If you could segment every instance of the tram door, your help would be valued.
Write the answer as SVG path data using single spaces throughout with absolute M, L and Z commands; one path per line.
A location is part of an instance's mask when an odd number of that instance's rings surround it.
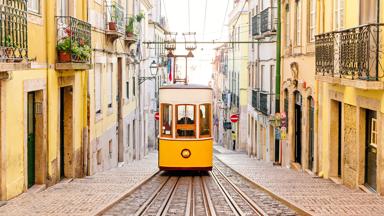
M 302 101 L 301 94 L 298 92 L 296 92 L 295 95 L 295 162 L 301 164 L 301 135 L 302 127 L 301 123 L 302 115 Z

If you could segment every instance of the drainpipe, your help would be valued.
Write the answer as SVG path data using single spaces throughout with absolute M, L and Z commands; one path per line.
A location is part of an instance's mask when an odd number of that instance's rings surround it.
M 275 108 L 275 112 L 280 112 L 280 83 L 281 75 L 280 77 L 281 57 L 281 0 L 277 0 L 277 16 L 278 14 L 277 23 L 277 29 L 276 58 L 276 69 L 275 88 L 275 101 L 276 99 Z M 281 140 L 279 144 L 280 146 L 280 158 L 279 162 L 281 165 L 282 161 L 282 144 Z
M 378 29 L 376 31 L 376 35 L 377 39 L 376 44 L 376 75 L 375 80 L 377 81 L 379 77 L 379 54 L 380 38 L 380 24 L 379 26 L 380 20 L 380 0 L 377 0 L 377 25 L 376 25 Z

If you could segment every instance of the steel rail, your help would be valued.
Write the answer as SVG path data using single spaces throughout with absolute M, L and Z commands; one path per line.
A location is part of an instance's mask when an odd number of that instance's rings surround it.
M 219 168 L 215 167 L 214 169 L 218 171 L 223 178 L 228 182 L 237 193 L 241 195 L 241 196 L 258 214 L 263 215 L 267 215 L 267 213 L 258 205 L 247 195 L 240 189 L 226 176 L 224 174 Z
M 211 216 L 216 216 L 216 212 L 213 204 L 211 198 L 209 191 L 204 180 L 202 176 L 200 176 L 201 182 L 200 180 L 201 184 L 202 192 L 203 196 L 205 209 L 206 211 L 206 215 Z

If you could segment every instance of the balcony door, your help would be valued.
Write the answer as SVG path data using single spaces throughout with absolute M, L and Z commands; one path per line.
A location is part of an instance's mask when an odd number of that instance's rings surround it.
M 74 11 L 70 10 L 70 5 L 71 5 L 69 0 L 57 0 L 57 16 L 68 16 L 72 15 L 71 11 L 72 12 Z
M 378 22 L 377 17 L 377 0 L 360 0 L 360 21 L 359 19 L 360 25 L 366 24 L 375 23 L 377 23 Z

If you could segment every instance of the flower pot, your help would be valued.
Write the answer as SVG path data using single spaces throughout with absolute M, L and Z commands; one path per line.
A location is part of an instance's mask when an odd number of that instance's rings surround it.
M 58 54 L 59 62 L 71 62 L 71 54 L 68 52 L 59 52 Z
M 134 33 L 132 32 L 126 32 L 126 36 L 129 37 L 134 37 Z
M 13 58 L 13 52 L 12 48 L 7 48 L 5 49 L 6 57 L 6 62 L 13 62 L 12 56 Z
M 110 22 L 108 23 L 109 29 L 109 30 L 114 31 L 116 31 L 117 28 L 116 23 L 117 22 Z

